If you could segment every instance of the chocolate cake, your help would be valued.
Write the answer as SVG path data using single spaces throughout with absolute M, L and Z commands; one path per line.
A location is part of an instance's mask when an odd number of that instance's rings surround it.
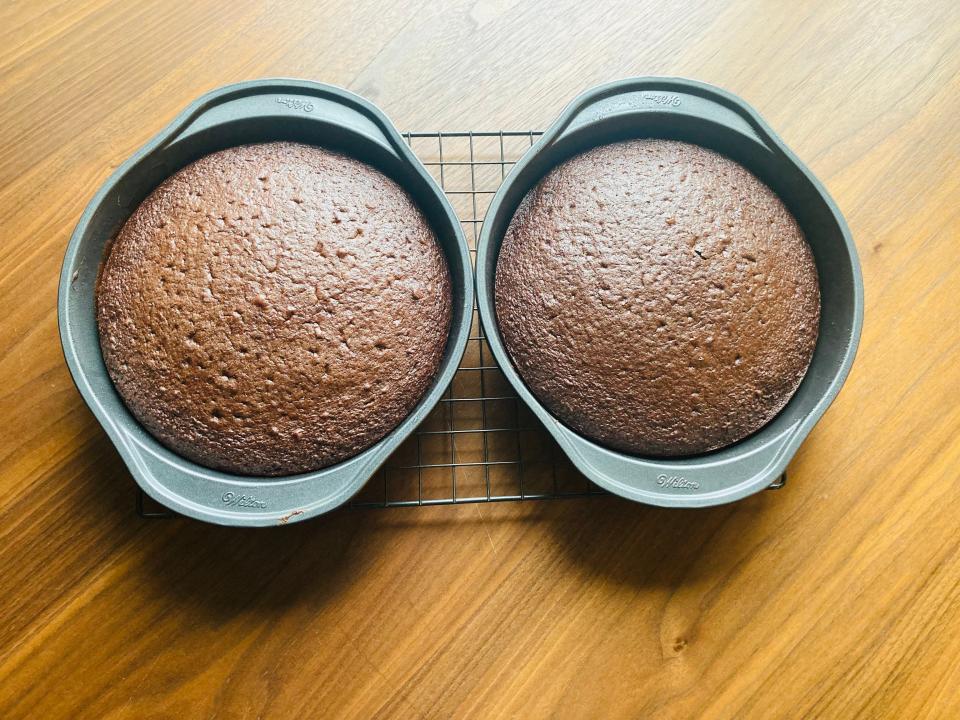
M 172 450 L 200 464 L 236 474 L 285 475 L 318 469 L 348 459 L 383 438 L 409 413 L 433 381 L 445 348 L 452 309 L 448 267 L 431 228 L 411 199 L 393 180 L 358 160 L 313 146 L 277 142 L 235 147 L 204 157 L 171 176 L 141 203 L 117 235 L 102 269 L 97 294 L 97 314 L 102 352 L 110 376 L 129 410 L 148 431 Z
M 606 446 L 636 455 L 677 456 L 706 452 L 736 442 L 767 424 L 793 396 L 810 363 L 818 335 L 819 287 L 812 253 L 796 220 L 772 190 L 737 162 L 702 147 L 678 141 L 647 139 L 596 147 L 555 167 L 524 198 L 511 221 L 498 257 L 495 290 L 496 315 L 502 339 L 522 380 L 555 416 L 578 432 Z

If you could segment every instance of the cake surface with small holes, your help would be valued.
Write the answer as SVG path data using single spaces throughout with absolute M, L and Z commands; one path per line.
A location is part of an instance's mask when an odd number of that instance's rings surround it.
M 642 139 L 597 147 L 556 166 L 523 198 L 505 234 L 498 258 L 495 286 L 496 320 L 506 348 L 523 382 L 555 416 L 581 434 L 611 448 L 636 455 L 679 456 L 708 452 L 741 440 L 769 422 L 793 396 L 810 364 L 818 333 L 820 298 L 816 268 L 802 229 L 777 195 L 753 174 L 729 158 L 699 146 L 672 140 Z
M 208 467 L 239 474 L 275 476 L 311 471 L 343 461 L 378 442 L 409 414 L 433 381 L 444 355 L 451 318 L 451 287 L 448 266 L 433 231 L 409 195 L 389 177 L 356 159 L 316 147 L 286 141 L 234 147 L 203 157 L 172 175 L 143 201 L 118 233 L 104 261 L 97 290 L 97 319 L 103 357 L 111 379 L 130 411 L 150 433 L 176 453 Z

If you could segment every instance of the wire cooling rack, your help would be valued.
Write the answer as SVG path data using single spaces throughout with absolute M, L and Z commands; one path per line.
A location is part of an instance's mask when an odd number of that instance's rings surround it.
M 512 389 L 493 358 L 475 306 L 467 350 L 449 389 L 421 426 L 399 447 L 350 504 L 355 507 L 397 507 L 570 498 L 606 494 L 579 473 L 549 434 Z M 487 132 L 408 132 L 402 136 L 441 186 L 462 222 L 473 261 L 481 225 L 489 203 L 509 170 L 543 133 L 539 131 L 501 131 Z M 161 518 L 174 516 L 138 489 L 136 508 L 142 518 Z M 784 475 L 769 487 L 783 487 Z
M 463 360 L 447 392 L 419 429 L 399 448 L 352 503 L 360 507 L 386 507 L 548 499 L 585 496 L 604 492 L 577 472 L 561 450 L 512 389 L 493 358 L 474 307 L 470 336 Z M 463 226 L 473 261 L 486 208 L 511 167 L 540 137 L 540 131 L 405 133 L 404 138 L 444 190 Z

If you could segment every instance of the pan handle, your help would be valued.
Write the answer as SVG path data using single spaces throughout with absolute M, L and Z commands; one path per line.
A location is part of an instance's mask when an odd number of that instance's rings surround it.
M 344 503 L 363 486 L 380 463 L 376 449 L 370 449 L 339 464 L 310 473 L 280 478 L 273 482 L 251 479 L 247 481 L 242 476 L 230 475 L 188 463 L 149 438 L 139 426 L 117 429 L 118 447 L 125 462 L 143 490 L 155 500 L 171 510 L 217 524 L 252 526 L 284 525 L 326 512 Z
M 693 119 L 713 123 L 740 134 L 773 152 L 776 145 L 769 136 L 769 131 L 754 110 L 736 96 L 708 84 L 678 78 L 633 78 L 603 85 L 585 92 L 571 102 L 554 125 L 544 135 L 541 142 L 545 145 L 555 143 L 575 134 L 587 126 L 602 122 L 618 122 L 626 124 L 656 116 L 669 124 L 684 119 Z
M 318 135 L 322 138 L 325 132 L 350 132 L 370 140 L 400 159 L 408 160 L 409 152 L 401 136 L 382 112 L 366 100 L 346 90 L 333 86 L 301 80 L 265 80 L 226 86 L 203 96 L 176 121 L 166 140 L 165 145 L 179 143 L 217 128 L 218 132 L 235 121 L 271 123 L 276 122 L 288 122 L 293 118 L 317 124 Z
M 614 493 L 642 503 L 672 507 L 700 507 L 720 504 L 736 500 L 768 487 L 783 487 L 787 465 L 806 434 L 797 422 L 778 429 L 771 427 L 734 447 L 699 457 L 668 459 L 641 458 L 613 451 L 586 440 L 554 419 L 547 421 L 547 428 L 566 452 L 576 467 L 595 483 Z

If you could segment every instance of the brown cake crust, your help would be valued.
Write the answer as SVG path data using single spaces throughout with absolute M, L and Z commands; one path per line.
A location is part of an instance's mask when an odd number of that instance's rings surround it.
M 353 456 L 382 438 L 412 410 L 436 375 L 446 343 L 450 321 L 451 295 L 448 267 L 431 229 L 409 196 L 384 174 L 356 160 L 312 146 L 281 142 L 235 147 L 206 156 L 171 176 L 138 207 L 118 235 L 103 266 L 97 296 L 97 313 L 102 352 L 112 381 L 132 413 L 155 437 L 179 454 L 206 466 L 240 474 L 283 475 L 319 469 Z
M 496 317 L 507 350 L 523 380 L 552 413 L 575 430 L 609 447 L 639 455 L 674 456 L 705 452 L 736 442 L 767 424 L 794 394 L 810 363 L 818 333 L 820 292 L 812 253 L 797 222 L 772 190 L 739 164 L 706 148 L 675 141 L 644 139 L 597 147 L 554 168 L 523 200 L 506 233 L 498 260 L 495 289 Z

